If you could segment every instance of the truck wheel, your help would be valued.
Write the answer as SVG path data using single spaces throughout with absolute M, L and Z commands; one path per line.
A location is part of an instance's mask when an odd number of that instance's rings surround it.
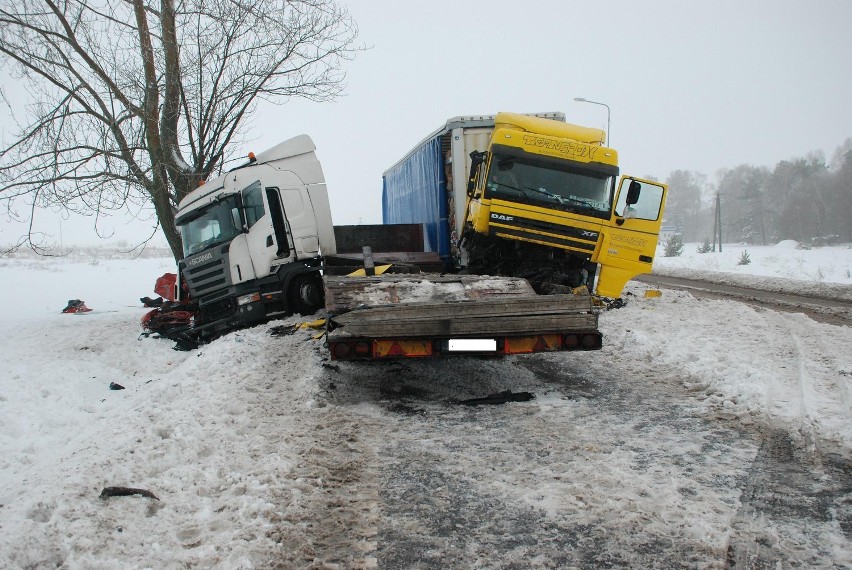
M 296 276 L 291 283 L 289 298 L 291 310 L 295 313 L 302 315 L 310 315 L 314 313 L 324 306 L 324 292 L 322 280 L 319 274 L 315 273 L 312 274 Z

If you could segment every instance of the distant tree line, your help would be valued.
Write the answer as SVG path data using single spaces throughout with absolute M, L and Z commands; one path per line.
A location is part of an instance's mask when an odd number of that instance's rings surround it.
M 676 169 L 667 179 L 670 188 L 665 213 L 665 224 L 678 227 L 685 242 L 702 242 L 713 237 L 716 195 L 720 195 L 723 241 L 728 242 L 742 242 L 754 245 L 767 245 L 783 240 L 792 240 L 811 245 L 852 242 L 852 139 L 848 139 L 837 150 L 829 163 L 819 151 L 801 158 L 781 161 L 772 169 L 744 164 L 718 173 L 714 181 L 710 181 L 703 173 Z

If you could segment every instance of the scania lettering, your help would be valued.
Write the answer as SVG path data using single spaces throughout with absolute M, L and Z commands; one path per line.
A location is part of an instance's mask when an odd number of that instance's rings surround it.
M 208 252 L 208 253 L 201 256 L 189 259 L 187 262 L 188 265 L 193 266 L 206 261 L 211 260 L 213 256 L 212 252 Z

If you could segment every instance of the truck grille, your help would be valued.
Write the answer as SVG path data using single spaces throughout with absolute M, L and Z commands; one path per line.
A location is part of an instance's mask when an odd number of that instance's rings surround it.
M 492 219 L 489 234 L 494 235 L 501 235 L 520 239 L 533 240 L 546 243 L 561 248 L 577 250 L 583 252 L 592 253 L 595 249 L 599 233 L 574 227 L 523 218 L 515 216 L 509 216 L 497 223 Z
M 230 277 L 225 255 L 189 268 L 186 260 L 181 264 L 184 279 L 188 285 L 192 297 L 199 300 L 201 304 L 205 304 L 205 296 L 214 295 L 230 285 Z

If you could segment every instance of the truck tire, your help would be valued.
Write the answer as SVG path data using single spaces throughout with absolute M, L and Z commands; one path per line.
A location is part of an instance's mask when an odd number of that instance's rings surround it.
M 324 290 L 322 280 L 318 273 L 311 273 L 297 276 L 292 281 L 290 285 L 289 298 L 290 307 L 293 312 L 304 316 L 313 314 L 324 306 Z

